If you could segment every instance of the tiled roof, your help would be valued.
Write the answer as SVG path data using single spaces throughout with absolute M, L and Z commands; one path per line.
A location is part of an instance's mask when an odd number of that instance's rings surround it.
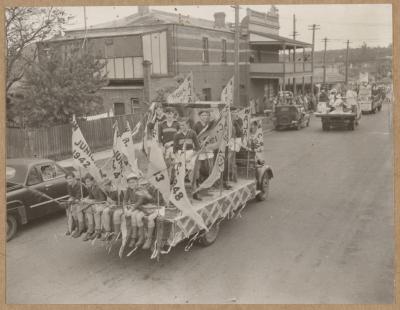
M 150 10 L 148 14 L 141 15 L 137 13 L 130 15 L 126 17 L 108 22 L 95 25 L 89 27 L 87 31 L 100 29 L 121 28 L 136 26 L 142 26 L 158 24 L 182 24 L 205 28 L 223 30 L 227 31 L 231 31 L 228 25 L 222 28 L 214 26 L 214 21 L 204 19 L 196 18 L 189 16 L 172 13 L 156 10 Z M 81 29 L 72 30 L 66 32 L 77 31 L 83 31 L 82 27 Z

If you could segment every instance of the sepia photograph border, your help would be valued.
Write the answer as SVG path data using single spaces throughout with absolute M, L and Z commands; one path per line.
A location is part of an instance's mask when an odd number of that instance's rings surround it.
M 57 310 L 76 309 L 83 309 L 87 310 L 96 309 L 112 310 L 133 309 L 152 309 L 156 310 L 163 309 L 173 310 L 178 309 L 193 309 L 197 310 L 214 309 L 238 309 L 242 310 L 259 309 L 288 309 L 293 310 L 332 309 L 348 310 L 369 309 L 386 310 L 399 308 L 398 302 L 400 295 L 399 283 L 400 279 L 399 267 L 400 249 L 400 225 L 399 221 L 400 195 L 400 102 L 393 103 L 393 120 L 394 176 L 394 200 L 395 204 L 394 213 L 395 227 L 394 236 L 395 240 L 394 289 L 394 297 L 393 304 L 383 305 L 288 305 L 281 304 L 275 305 L 242 305 L 238 304 L 222 305 L 195 305 L 191 304 L 175 305 L 159 305 L 155 304 L 147 305 L 110 305 L 106 304 L 64 305 L 45 304 L 25 305 L 6 304 L 6 255 L 5 220 L 6 212 L 5 203 L 6 199 L 5 192 L 6 132 L 5 76 L 5 31 L 4 27 L 5 13 L 5 8 L 11 6 L 82 6 L 129 5 L 133 6 L 142 4 L 151 5 L 224 5 L 240 4 L 263 5 L 273 4 L 282 5 L 317 4 L 392 4 L 393 54 L 393 84 L 395 101 L 400 99 L 400 77 L 399 72 L 400 54 L 400 45 L 399 41 L 400 35 L 400 0 L 287 0 L 241 0 L 237 1 L 209 0 L 174 0 L 150 0 L 146 1 L 140 0 L 61 0 L 3 0 L 1 4 L 0 22 L 2 26 L 0 30 L 0 42 L 2 54 L 0 58 L 1 81 L 0 86 L 1 93 L 0 106 L 1 115 L 0 119 L 1 133 L 0 139 L 1 161 L 0 170 L 1 176 L 0 180 L 1 188 L 0 198 L 2 202 L 0 217 L 1 226 L 0 235 L 1 252 L 0 275 L 1 275 L 0 288 L 1 309 Z

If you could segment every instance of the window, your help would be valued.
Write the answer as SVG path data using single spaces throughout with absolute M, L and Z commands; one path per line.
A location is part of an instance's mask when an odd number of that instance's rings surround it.
M 118 79 L 124 79 L 124 65 L 123 58 L 116 58 L 114 59 L 115 67 L 115 78 Z
M 114 115 L 124 115 L 125 113 L 125 104 L 120 102 L 116 102 L 115 104 L 114 102 Z
M 58 166 L 54 164 L 45 164 L 38 167 L 38 169 L 42 176 L 43 181 L 47 181 L 58 177 L 65 176 L 65 174 L 63 170 Z
M 168 74 L 167 53 L 167 43 L 166 32 L 165 31 L 161 32 L 157 32 L 149 34 L 143 35 L 142 39 L 143 45 L 143 50 L 144 60 L 149 60 L 152 64 L 151 66 L 152 74 L 159 75 L 163 75 Z
M 227 62 L 226 49 L 226 40 L 224 39 L 222 39 L 222 53 L 221 62 L 225 63 Z
M 28 175 L 27 182 L 27 186 L 34 185 L 41 183 L 42 181 L 41 175 L 39 174 L 37 169 L 34 166 L 30 171 Z
M 203 98 L 204 96 L 204 101 L 211 101 L 211 88 L 204 88 L 203 90 L 202 88 Z
M 115 58 L 101 59 L 100 62 L 106 62 L 107 64 L 103 70 L 106 70 L 109 79 L 126 80 L 139 79 L 143 79 L 143 57 L 121 57 L 119 58 Z
M 138 107 L 139 107 L 139 99 L 137 98 L 131 98 L 131 113 L 132 115 L 134 113 L 134 109 Z
M 126 57 L 124 58 L 123 58 L 124 76 L 125 79 L 133 79 L 134 77 L 134 69 L 133 58 L 131 57 Z
M 203 63 L 208 64 L 209 62 L 209 52 L 208 47 L 209 49 L 208 44 L 208 38 L 204 37 L 203 38 L 203 52 L 202 56 L 203 54 L 203 60 L 202 58 Z

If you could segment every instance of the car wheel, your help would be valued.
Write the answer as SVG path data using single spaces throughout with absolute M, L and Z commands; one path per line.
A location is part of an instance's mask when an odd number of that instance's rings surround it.
M 7 217 L 6 229 L 7 235 L 7 241 L 11 240 L 16 234 L 18 230 L 18 222 L 16 216 L 11 214 L 8 214 Z
M 259 192 L 256 196 L 257 201 L 265 201 L 267 198 L 268 200 L 269 192 L 269 185 L 270 181 L 269 176 L 267 171 L 264 173 L 260 182 L 260 194 Z
M 200 239 L 199 237 L 199 244 L 204 247 L 210 246 L 212 244 L 216 241 L 220 228 L 220 227 L 219 223 L 215 223 L 209 230 L 209 231 L 204 234 Z

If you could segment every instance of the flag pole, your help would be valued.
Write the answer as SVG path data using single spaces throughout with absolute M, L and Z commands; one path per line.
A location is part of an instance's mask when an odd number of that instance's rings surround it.
M 83 186 L 82 181 L 83 183 L 82 177 L 81 168 L 79 165 L 79 169 L 80 183 L 80 187 L 81 199 L 83 199 Z

